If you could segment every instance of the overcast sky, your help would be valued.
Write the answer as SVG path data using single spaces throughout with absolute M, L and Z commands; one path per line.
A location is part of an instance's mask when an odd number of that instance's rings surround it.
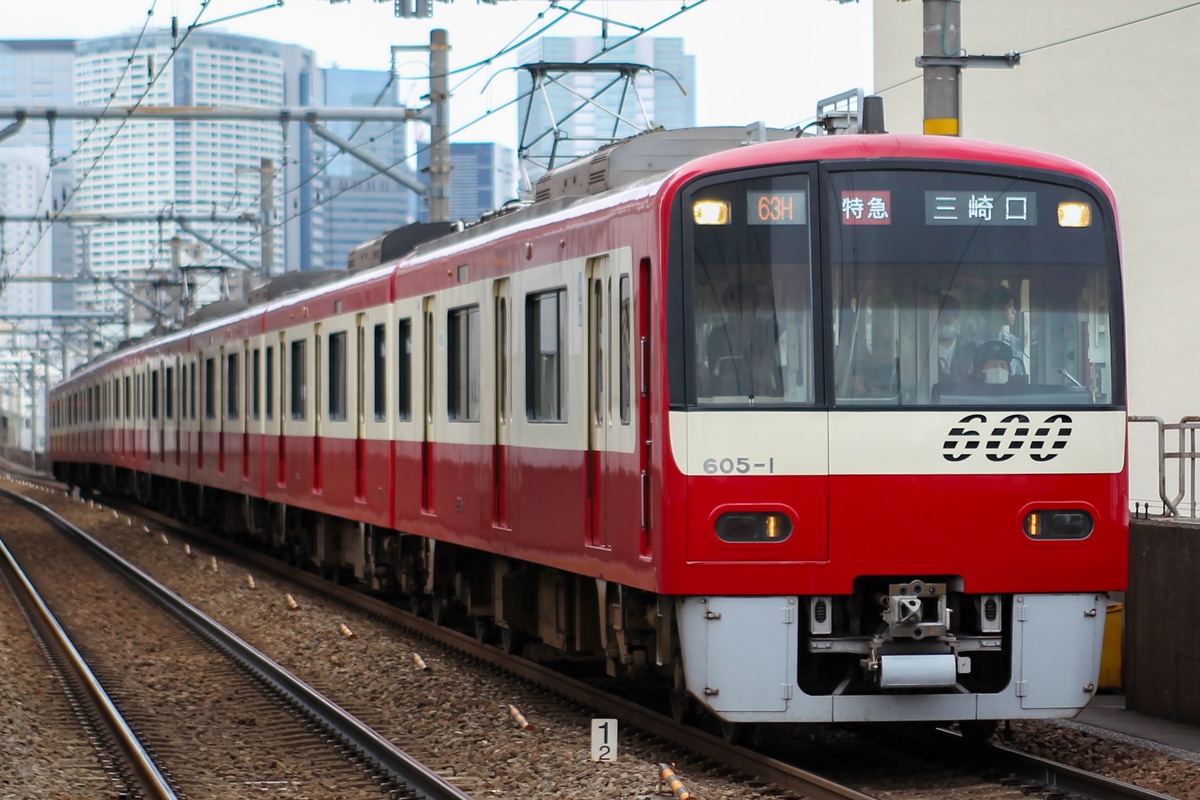
M 96 38 L 142 27 L 149 15 L 153 27 L 166 28 L 176 15 L 183 31 L 198 18 L 218 30 L 298 44 L 314 51 L 321 66 L 388 70 L 392 45 L 425 45 L 433 28 L 446 28 L 452 49 L 449 60 L 452 70 L 480 62 L 562 16 L 561 9 L 574 8 L 578 0 L 560 0 L 555 8 L 546 0 L 501 0 L 493 6 L 471 0 L 435 4 L 432 19 L 394 18 L 392 0 L 331 3 L 327 0 L 289 0 L 277 7 L 268 0 L 211 0 L 203 11 L 201 0 L 42 0 L 36 3 L 4 0 L 0 38 Z M 782 128 L 813 119 L 816 100 L 858 87 L 871 91 L 872 74 L 871 0 L 843 4 L 829 0 L 686 0 L 691 8 L 649 34 L 684 38 L 684 52 L 696 56 L 698 125 L 740 125 L 759 120 Z M 456 141 L 494 140 L 515 146 L 516 118 L 512 108 L 496 111 L 516 95 L 515 52 L 482 69 L 457 75 L 452 79 L 451 128 L 456 131 L 480 116 L 488 118 L 453 135 Z M 634 32 L 629 26 L 646 28 L 679 11 L 685 0 L 585 0 L 578 10 L 545 31 L 550 36 L 601 35 L 601 17 L 609 17 L 608 37 L 615 41 Z M 423 106 L 428 66 L 426 54 L 412 53 L 399 60 L 402 99 L 410 106 Z M 921 50 L 920 31 L 914 31 L 914 52 Z

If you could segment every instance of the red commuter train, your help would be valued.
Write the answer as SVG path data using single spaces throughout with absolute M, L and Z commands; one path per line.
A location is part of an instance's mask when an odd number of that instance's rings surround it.
M 1096 173 L 1058 157 L 1006 146 L 940 137 L 865 135 L 795 138 L 738 146 L 743 130 L 704 129 L 643 134 L 542 177 L 532 204 L 415 245 L 386 238 L 354 254 L 374 264 L 102 357 L 53 389 L 51 451 L 57 475 L 78 485 L 135 494 L 270 546 L 299 562 L 378 591 L 404 596 L 431 615 L 461 610 L 512 648 L 523 638 L 605 658 L 612 674 L 656 673 L 673 679 L 673 709 L 706 708 L 732 737 L 752 723 L 959 720 L 985 729 L 991 720 L 1073 716 L 1095 693 L 1108 594 L 1127 586 L 1126 416 L 1121 272 L 1114 196 Z

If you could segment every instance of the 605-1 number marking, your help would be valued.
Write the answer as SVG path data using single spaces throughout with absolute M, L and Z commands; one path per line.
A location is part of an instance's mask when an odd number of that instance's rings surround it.
M 703 469 L 706 474 L 747 474 L 758 471 L 774 472 L 773 457 L 763 462 L 753 462 L 750 458 L 740 457 L 726 457 L 724 458 L 709 458 L 704 460 Z

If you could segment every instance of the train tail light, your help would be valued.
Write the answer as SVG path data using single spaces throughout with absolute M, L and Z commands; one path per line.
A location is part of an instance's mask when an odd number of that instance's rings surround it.
M 1024 521 L 1024 532 L 1032 540 L 1078 540 L 1086 538 L 1090 535 L 1094 527 L 1092 518 L 1085 510 L 1036 510 L 1027 515 Z
M 809 605 L 810 613 L 810 629 L 812 634 L 832 634 L 832 615 L 831 598 L 827 596 L 810 597 Z
M 787 539 L 792 531 L 792 524 L 787 515 L 779 512 L 731 512 L 720 515 L 715 523 L 715 532 L 722 541 L 733 543 L 779 542 Z

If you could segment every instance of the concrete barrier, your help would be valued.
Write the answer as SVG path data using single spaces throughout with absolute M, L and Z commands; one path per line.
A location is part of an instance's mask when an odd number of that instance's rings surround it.
M 1124 605 L 1123 680 L 1128 710 L 1200 726 L 1200 525 L 1166 520 L 1135 520 L 1130 523 L 1130 577 Z

